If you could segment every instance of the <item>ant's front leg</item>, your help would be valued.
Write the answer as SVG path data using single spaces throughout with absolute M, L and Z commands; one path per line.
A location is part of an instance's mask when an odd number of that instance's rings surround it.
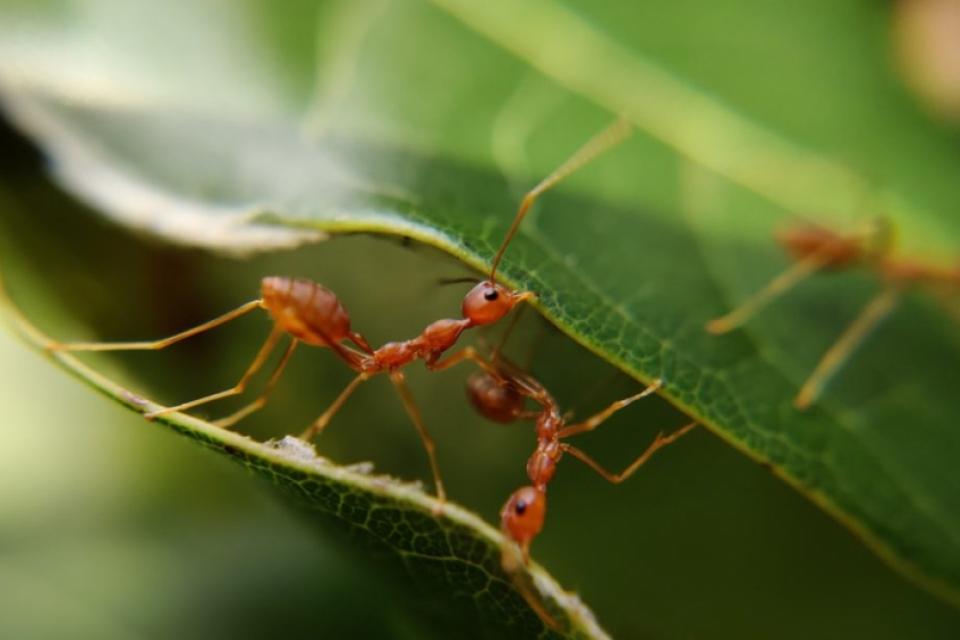
M 560 445 L 563 451 L 572 455 L 590 467 L 610 483 L 619 484 L 626 480 L 651 458 L 653 454 L 661 448 L 675 441 L 698 425 L 694 421 L 667 435 L 660 433 L 642 454 L 630 465 L 623 471 L 619 473 L 612 473 L 583 451 L 566 443 Z

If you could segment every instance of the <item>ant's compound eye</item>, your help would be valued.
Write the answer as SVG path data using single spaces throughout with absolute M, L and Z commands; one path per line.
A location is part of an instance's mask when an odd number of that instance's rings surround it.
M 523 515 L 527 509 L 527 505 L 525 501 L 521 498 L 522 499 L 518 499 L 515 505 L 515 513 L 518 515 Z
M 489 288 L 483 295 L 484 299 L 488 301 L 493 301 L 497 300 L 499 296 L 499 292 L 494 288 Z

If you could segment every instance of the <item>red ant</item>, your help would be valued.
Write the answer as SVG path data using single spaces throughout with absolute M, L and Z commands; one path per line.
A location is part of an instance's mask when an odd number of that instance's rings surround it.
M 494 353 L 493 362 L 486 361 L 469 347 L 463 351 L 483 369 L 468 378 L 467 394 L 472 404 L 481 415 L 493 421 L 504 423 L 532 419 L 536 421 L 537 446 L 525 466 L 531 484 L 515 491 L 500 510 L 501 529 L 506 538 L 519 546 L 521 562 L 525 565 L 529 562 L 530 543 L 542 530 L 546 514 L 546 491 L 564 454 L 569 454 L 584 463 L 610 483 L 619 484 L 634 474 L 656 451 L 678 439 L 696 426 L 694 421 L 666 435 L 661 432 L 640 456 L 620 473 L 610 472 L 586 453 L 564 441 L 570 437 L 594 430 L 618 411 L 660 389 L 663 383 L 658 379 L 636 394 L 617 401 L 584 421 L 567 426 L 567 417 L 561 414 L 557 402 L 541 383 Z M 549 626 L 557 627 L 555 622 L 525 584 L 518 580 L 516 556 L 506 541 L 502 551 L 502 563 L 529 604 Z M 533 411 L 527 409 L 527 400 L 533 401 L 540 409 Z
M 535 298 L 533 292 L 512 290 L 496 281 L 497 269 L 505 251 L 527 213 L 539 196 L 604 151 L 624 140 L 632 130 L 623 120 L 617 120 L 586 143 L 559 167 L 524 196 L 513 221 L 493 260 L 489 275 L 466 294 L 462 304 L 462 318 L 438 320 L 427 326 L 421 334 L 409 340 L 388 343 L 375 350 L 361 334 L 352 330 L 350 316 L 334 292 L 315 282 L 279 276 L 265 277 L 261 284 L 261 297 L 205 323 L 162 340 L 135 342 L 111 342 L 50 343 L 49 350 L 79 351 L 158 350 L 219 326 L 259 308 L 268 312 L 275 326 L 239 381 L 229 389 L 144 414 L 148 420 L 172 412 L 185 410 L 242 393 L 252 378 L 262 367 L 285 333 L 291 340 L 261 394 L 254 401 L 214 424 L 228 429 L 248 415 L 263 407 L 298 344 L 330 348 L 345 364 L 358 373 L 328 408 L 300 437 L 308 441 L 320 433 L 359 385 L 378 373 L 388 373 L 422 441 L 428 456 L 439 501 L 445 501 L 445 494 L 435 454 L 435 447 L 400 369 L 420 358 L 432 370 L 444 369 L 465 359 L 455 355 L 442 362 L 440 357 L 452 347 L 465 330 L 494 323 L 510 312 L 519 302 Z
M 835 271 L 861 266 L 871 269 L 880 279 L 884 288 L 863 309 L 857 317 L 825 353 L 794 399 L 794 405 L 801 410 L 808 408 L 818 397 L 831 377 L 850 356 L 872 329 L 895 308 L 903 291 L 910 288 L 922 288 L 934 294 L 945 304 L 951 305 L 950 294 L 960 288 L 960 267 L 944 268 L 913 259 L 895 258 L 891 256 L 892 234 L 888 223 L 877 218 L 867 230 L 845 234 L 809 224 L 795 225 L 777 234 L 776 239 L 795 263 L 731 312 L 707 323 L 706 330 L 714 334 L 723 334 L 740 326 L 761 308 L 808 276 L 823 271 Z M 958 314 L 957 308 L 950 308 L 951 313 Z

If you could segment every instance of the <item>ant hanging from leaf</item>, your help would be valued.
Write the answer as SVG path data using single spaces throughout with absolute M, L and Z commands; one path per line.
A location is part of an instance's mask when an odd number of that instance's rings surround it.
M 849 358 L 870 332 L 894 310 L 904 290 L 918 287 L 932 294 L 960 319 L 960 313 L 951 296 L 960 288 L 960 267 L 946 268 L 929 264 L 915 259 L 896 258 L 892 256 L 892 228 L 884 219 L 874 219 L 863 229 L 845 234 L 807 223 L 792 226 L 777 234 L 776 239 L 795 263 L 732 311 L 707 323 L 706 330 L 717 335 L 726 333 L 742 325 L 760 309 L 810 275 L 824 271 L 837 271 L 861 266 L 873 271 L 883 283 L 882 291 L 869 301 L 860 313 L 822 357 L 794 399 L 795 408 L 803 410 L 815 402 L 830 379 Z
M 514 491 L 500 511 L 501 529 L 506 539 L 502 551 L 501 560 L 504 570 L 511 575 L 518 589 L 533 610 L 550 626 L 556 628 L 556 623 L 527 585 L 520 580 L 517 571 L 520 565 L 528 564 L 530 544 L 543 528 L 547 504 L 546 491 L 562 457 L 567 453 L 584 463 L 609 482 L 617 485 L 629 478 L 658 450 L 675 441 L 695 427 L 697 423 L 692 422 L 668 434 L 659 433 L 645 451 L 620 473 L 610 472 L 585 452 L 567 442 L 568 438 L 594 430 L 620 410 L 660 389 L 663 382 L 656 380 L 638 393 L 615 402 L 586 420 L 571 425 L 567 424 L 568 417 L 561 414 L 558 403 L 541 383 L 498 354 L 511 324 L 489 362 L 470 347 L 461 351 L 482 369 L 470 377 L 467 383 L 467 395 L 474 408 L 487 419 L 501 423 L 509 423 L 521 420 L 535 420 L 537 446 L 527 463 L 526 470 L 531 484 Z M 527 406 L 529 400 L 539 408 L 531 411 Z
M 260 395 L 250 403 L 214 424 L 228 429 L 264 405 L 299 343 L 329 349 L 357 374 L 321 416 L 299 436 L 308 442 L 322 431 L 359 385 L 378 373 L 388 374 L 418 432 L 428 456 L 438 499 L 444 502 L 445 493 L 435 453 L 435 446 L 406 383 L 402 368 L 420 358 L 431 370 L 441 370 L 470 357 L 453 355 L 445 361 L 440 359 L 456 342 L 465 330 L 497 322 L 522 301 L 536 298 L 530 291 L 514 291 L 496 281 L 497 271 L 505 251 L 530 208 L 543 193 L 606 150 L 625 140 L 633 130 L 624 120 L 617 120 L 591 139 L 524 196 L 513 221 L 493 260 L 489 275 L 470 290 L 462 302 L 462 318 L 438 320 L 427 326 L 420 335 L 408 340 L 388 343 L 374 350 L 361 334 L 352 330 L 350 316 L 335 293 L 317 282 L 281 276 L 264 277 L 261 284 L 261 297 L 209 321 L 169 337 L 155 341 L 50 343 L 47 348 L 54 351 L 92 351 L 159 350 L 222 325 L 257 309 L 266 309 L 273 322 L 273 329 L 247 369 L 235 385 L 225 390 L 145 414 L 148 420 L 173 412 L 183 411 L 243 393 L 253 376 L 260 370 L 285 334 L 292 338 Z

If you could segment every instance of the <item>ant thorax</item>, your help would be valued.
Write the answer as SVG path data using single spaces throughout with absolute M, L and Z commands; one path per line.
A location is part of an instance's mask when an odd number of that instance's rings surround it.
M 537 417 L 536 430 L 538 440 L 555 440 L 558 436 L 558 432 L 563 424 L 563 419 L 555 407 L 549 407 Z
M 414 359 L 417 355 L 417 345 L 415 340 L 398 342 L 390 342 L 386 343 L 377 349 L 374 353 L 373 360 L 377 368 L 381 370 L 388 370 L 405 365 Z
M 541 491 L 545 491 L 547 485 L 552 479 L 556 471 L 556 466 L 563 453 L 558 439 L 546 441 L 541 441 L 534 453 L 528 460 L 526 468 L 527 474 L 534 487 Z

